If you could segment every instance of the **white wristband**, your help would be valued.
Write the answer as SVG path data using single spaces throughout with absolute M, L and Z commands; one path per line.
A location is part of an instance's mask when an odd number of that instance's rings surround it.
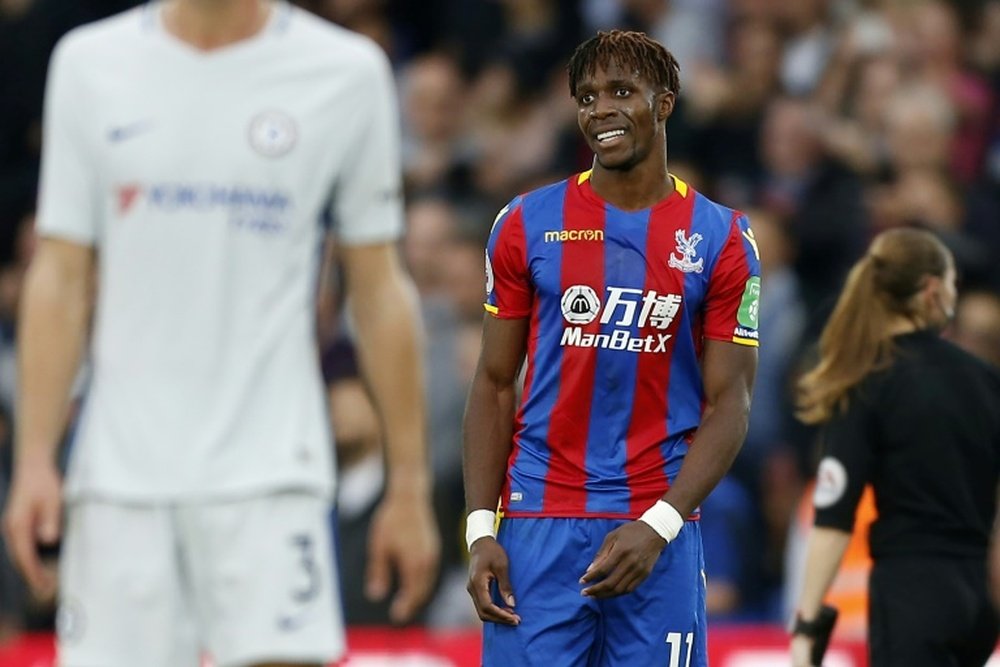
M 646 523 L 668 543 L 674 539 L 683 527 L 684 519 L 672 505 L 662 500 L 659 500 L 638 519 Z
M 478 509 L 469 514 L 466 521 L 466 539 L 467 547 L 470 551 L 474 542 L 483 537 L 495 537 L 496 512 L 485 509 Z

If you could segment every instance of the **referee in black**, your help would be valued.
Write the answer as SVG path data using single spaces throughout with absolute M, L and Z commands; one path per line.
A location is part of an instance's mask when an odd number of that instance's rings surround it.
M 790 645 L 794 667 L 814 666 L 810 653 L 821 625 L 816 622 L 824 597 L 836 573 L 853 528 L 856 507 L 866 483 L 873 485 L 878 516 L 868 536 L 873 563 L 869 595 L 869 648 L 872 667 L 982 667 L 991 655 L 998 637 L 998 619 L 990 600 L 987 572 L 987 554 L 996 510 L 1000 454 L 1000 373 L 937 335 L 953 316 L 956 297 L 954 261 L 948 249 L 930 233 L 914 229 L 896 229 L 877 235 L 866 255 L 854 266 L 820 341 L 820 361 L 799 383 L 799 417 L 807 423 L 820 424 L 823 449 L 814 499 L 817 519 L 808 541 L 805 577 Z

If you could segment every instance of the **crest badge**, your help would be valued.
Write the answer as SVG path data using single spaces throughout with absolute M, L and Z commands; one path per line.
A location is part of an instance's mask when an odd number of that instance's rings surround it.
M 253 149 L 262 156 L 269 158 L 278 158 L 290 152 L 296 144 L 298 132 L 295 120 L 285 112 L 270 110 L 257 114 L 251 121 L 247 131 L 249 142 Z
M 683 229 L 680 229 L 675 232 L 675 239 L 677 243 L 675 254 L 671 254 L 668 261 L 668 265 L 685 273 L 701 273 L 703 270 L 704 258 L 696 258 L 697 252 L 696 247 L 703 238 L 700 233 L 695 233 L 689 238 Z

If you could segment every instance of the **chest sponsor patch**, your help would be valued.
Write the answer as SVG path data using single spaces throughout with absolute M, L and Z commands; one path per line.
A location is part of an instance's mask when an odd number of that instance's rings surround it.
M 604 348 L 618 351 L 663 353 L 667 351 L 667 343 L 673 335 L 666 332 L 680 312 L 683 297 L 678 294 L 661 294 L 654 290 L 606 286 L 604 301 L 593 288 L 587 285 L 573 285 L 564 292 L 560 304 L 565 321 L 570 325 L 564 329 L 560 344 L 564 346 Z M 586 333 L 580 328 L 599 318 L 603 333 Z M 638 331 L 655 329 L 644 335 Z

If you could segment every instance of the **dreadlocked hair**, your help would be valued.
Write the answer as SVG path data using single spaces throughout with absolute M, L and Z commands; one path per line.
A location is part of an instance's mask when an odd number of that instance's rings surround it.
M 636 73 L 651 83 L 677 95 L 680 91 L 679 64 L 673 55 L 661 44 L 641 32 L 616 30 L 603 31 L 579 45 L 571 57 L 567 67 L 571 96 L 576 97 L 578 83 L 583 77 L 593 75 L 598 67 L 605 69 L 613 63 L 627 71 Z

